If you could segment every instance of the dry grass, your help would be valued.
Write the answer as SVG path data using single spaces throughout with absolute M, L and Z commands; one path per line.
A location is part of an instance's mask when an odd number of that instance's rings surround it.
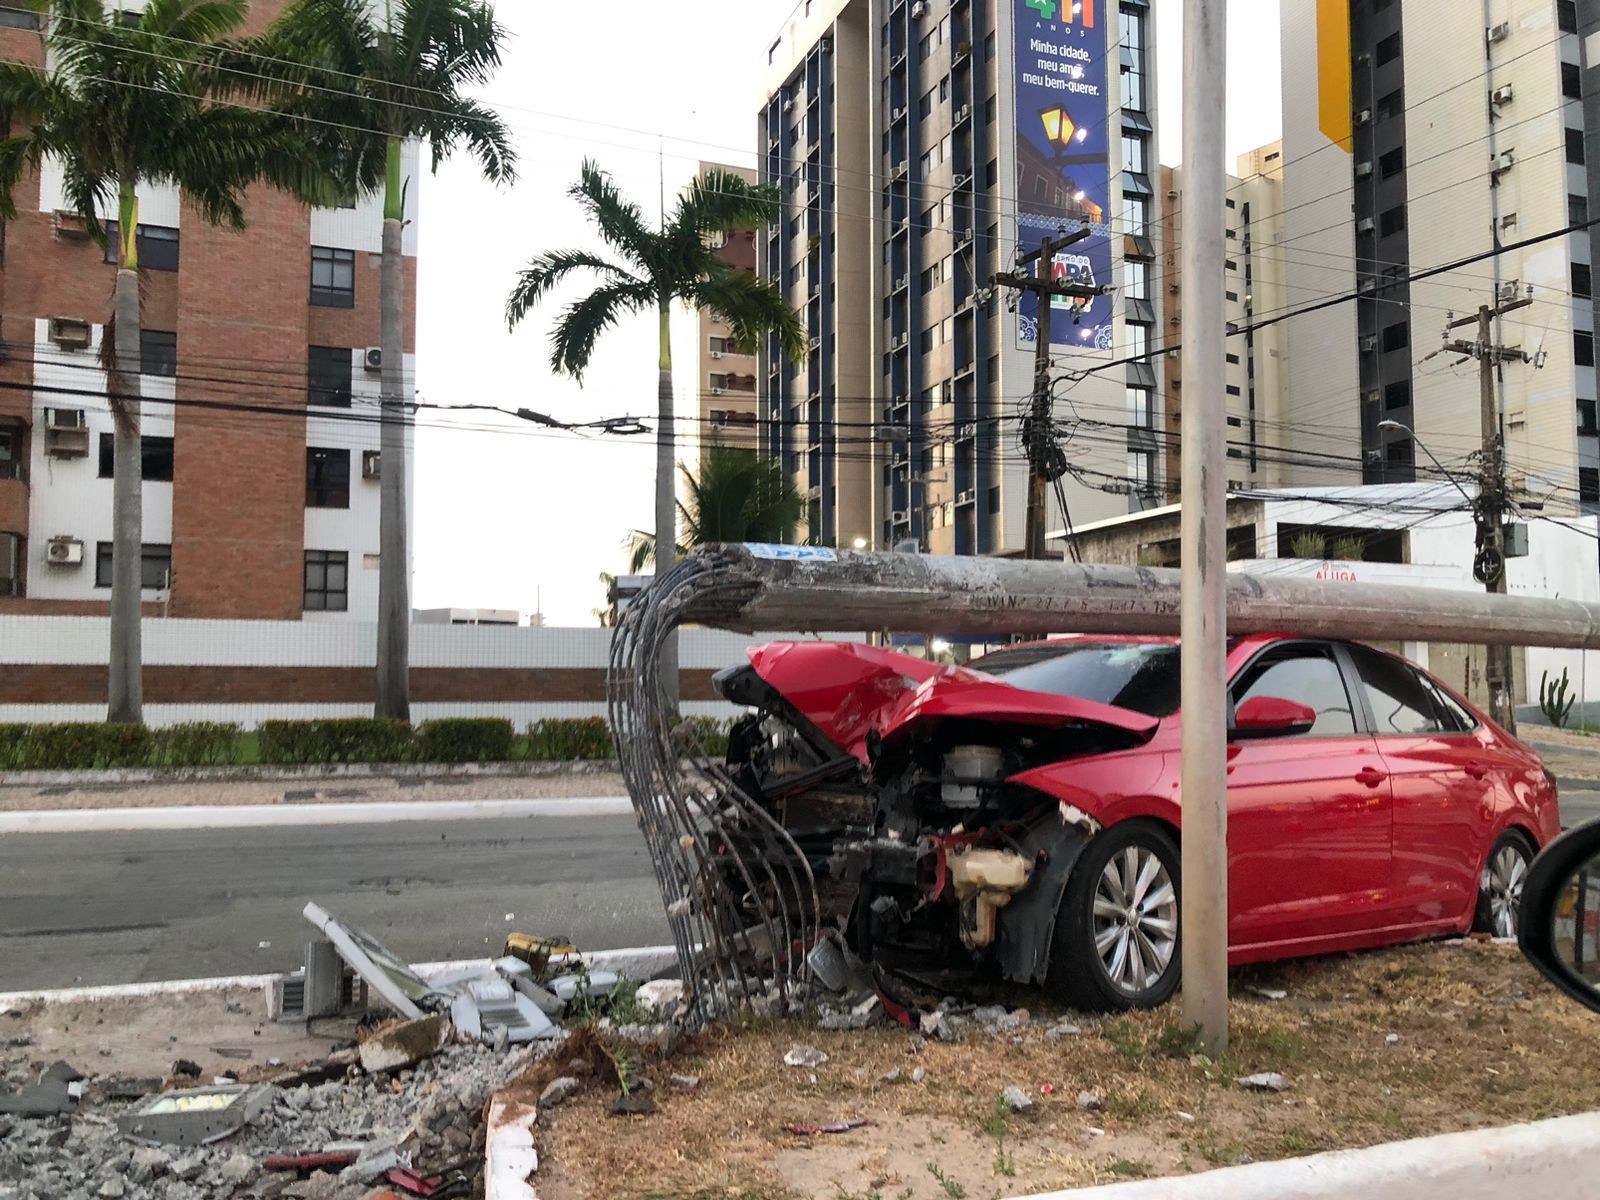
M 1234 977 L 1232 1052 L 1218 1063 L 1190 1056 L 1176 1008 L 1086 1023 L 1083 1036 L 1047 1041 L 1042 1019 L 1024 1029 L 1020 1045 L 973 1030 L 959 1043 L 923 1042 L 906 1032 L 823 1033 L 797 1024 L 763 1023 L 715 1031 L 665 1064 L 648 1066 L 662 1111 L 649 1118 L 608 1118 L 611 1090 L 599 1084 L 540 1122 L 546 1155 L 539 1192 L 553 1200 L 610 1197 L 716 1197 L 725 1200 L 923 1200 L 970 1200 L 1288 1156 L 1600 1107 L 1600 1073 L 1592 1069 L 1599 1019 L 1556 994 L 1510 947 L 1434 944 L 1251 969 Z M 1287 1075 L 1293 1088 L 1279 1095 L 1244 1092 L 1233 1078 L 1267 1069 Z M 782 1055 L 797 1040 L 821 1048 L 831 1060 L 813 1072 L 783 1067 Z M 873 1125 L 841 1135 L 796 1136 L 786 1126 L 866 1117 Z M 1012 1083 L 1032 1094 L 1036 1104 L 1024 1115 L 997 1115 L 994 1099 Z M 686 1094 L 667 1087 L 668 1070 L 700 1074 L 701 1090 Z M 1246 985 L 1271 983 L 1291 993 L 1282 1003 L 1255 998 Z M 1085 1112 L 1076 1103 L 1080 1089 L 1099 1090 L 1104 1110 Z M 908 1082 L 916 1066 L 928 1072 L 921 1085 Z M 902 1081 L 880 1082 L 896 1066 Z

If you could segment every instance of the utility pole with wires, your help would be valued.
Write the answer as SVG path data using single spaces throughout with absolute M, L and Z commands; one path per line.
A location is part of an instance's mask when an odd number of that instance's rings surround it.
M 1017 272 L 994 274 L 994 285 L 1033 294 L 1038 302 L 1035 348 L 1035 375 L 1029 410 L 1022 423 L 1022 440 L 1029 467 L 1024 555 L 1029 559 L 1045 559 L 1047 484 L 1056 484 L 1065 519 L 1070 524 L 1059 482 L 1067 472 L 1066 458 L 1055 435 L 1052 408 L 1050 361 L 1053 298 L 1060 296 L 1072 300 L 1077 311 L 1107 290 L 1056 279 L 1054 268 L 1056 254 L 1091 235 L 1087 224 L 1055 238 L 1043 237 L 1038 251 L 1017 256 Z M 1021 272 L 1031 263 L 1035 268 L 1032 276 Z
M 1504 517 L 1510 501 L 1496 383 L 1498 369 L 1505 361 L 1528 362 L 1530 357 L 1519 347 L 1507 347 L 1494 343 L 1494 320 L 1533 303 L 1531 294 L 1517 299 L 1481 306 L 1475 315 L 1449 321 L 1443 350 L 1477 359 L 1479 365 L 1481 440 L 1478 495 L 1474 508 L 1476 535 L 1474 577 L 1492 594 L 1506 594 Z M 1515 705 L 1511 646 L 1491 645 L 1487 647 L 1486 670 L 1491 718 L 1509 731 L 1515 732 Z M 1448 338 L 1449 331 L 1475 326 L 1477 339 Z

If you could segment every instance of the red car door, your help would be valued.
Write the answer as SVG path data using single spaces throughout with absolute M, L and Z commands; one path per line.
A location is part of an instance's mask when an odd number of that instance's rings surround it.
M 1359 675 L 1361 696 L 1391 781 L 1394 807 L 1393 890 L 1397 922 L 1457 927 L 1475 903 L 1478 881 L 1495 817 L 1494 786 L 1500 762 L 1464 724 L 1465 715 L 1446 701 L 1428 679 L 1407 662 L 1365 647 L 1349 646 L 1348 651 Z
M 1317 722 L 1308 733 L 1249 739 L 1232 736 L 1228 750 L 1228 820 L 1230 940 L 1235 962 L 1261 958 L 1367 927 L 1389 883 L 1392 809 L 1386 771 L 1370 736 L 1362 731 L 1332 645 L 1318 642 L 1286 642 L 1270 646 L 1241 668 L 1230 690 L 1233 706 L 1253 696 L 1272 696 L 1304 704 L 1317 712 Z

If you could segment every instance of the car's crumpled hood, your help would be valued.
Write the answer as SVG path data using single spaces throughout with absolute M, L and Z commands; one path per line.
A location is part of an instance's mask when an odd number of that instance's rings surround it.
M 838 747 L 866 762 L 868 735 L 875 732 L 888 743 L 920 722 L 941 719 L 963 719 L 1055 727 L 1076 722 L 1088 722 L 1146 737 L 1159 725 L 1158 718 L 1089 700 L 1018 689 L 995 677 L 962 667 L 933 664 L 895 652 L 858 643 L 771 643 L 748 651 L 754 670 Z

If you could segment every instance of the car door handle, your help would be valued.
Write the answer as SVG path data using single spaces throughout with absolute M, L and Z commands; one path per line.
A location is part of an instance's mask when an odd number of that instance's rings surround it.
M 1370 788 L 1376 788 L 1388 778 L 1387 773 L 1369 765 L 1362 768 L 1355 777 L 1356 781 Z
M 1475 761 L 1470 761 L 1464 765 L 1464 769 L 1467 775 L 1476 780 L 1481 780 L 1485 778 L 1488 772 L 1488 768 L 1483 763 Z

